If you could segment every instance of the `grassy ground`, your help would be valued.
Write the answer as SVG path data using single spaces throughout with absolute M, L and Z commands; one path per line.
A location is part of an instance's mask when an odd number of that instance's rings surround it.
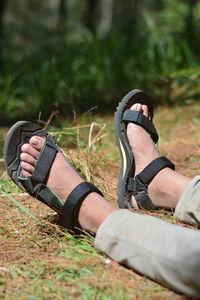
M 75 238 L 58 225 L 54 212 L 47 208 L 43 204 L 21 192 L 9 179 L 6 173 L 1 159 L 0 164 L 0 260 L 0 299 L 111 299 L 143 299 L 147 298 L 160 299 L 187 299 L 187 298 L 172 292 L 156 283 L 133 272 L 112 261 L 93 247 L 93 237 L 88 235 Z M 114 134 L 112 116 L 94 118 L 99 125 L 91 126 L 91 118 L 81 118 L 78 127 L 73 130 L 65 129 L 60 131 L 50 128 L 55 138 L 64 149 L 69 158 L 86 179 L 93 182 L 102 189 L 107 199 L 115 204 L 117 177 L 120 167 L 119 155 L 114 142 Z M 199 133 L 200 105 L 194 104 L 183 108 L 165 109 L 158 109 L 155 116 L 155 122 L 160 134 L 160 142 L 159 147 L 162 154 L 167 156 L 176 164 L 178 172 L 191 177 L 198 173 L 200 165 L 200 137 Z M 157 211 L 154 215 L 173 223 L 177 223 L 173 216 L 172 212 Z M 36 216 L 37 220 L 19 208 L 12 200 L 16 200 Z M 2 145 L 7 128 L 2 128 L 0 137 Z M 2 147 L 0 148 L 0 158 L 2 157 Z M 81 125 L 89 125 L 83 129 Z

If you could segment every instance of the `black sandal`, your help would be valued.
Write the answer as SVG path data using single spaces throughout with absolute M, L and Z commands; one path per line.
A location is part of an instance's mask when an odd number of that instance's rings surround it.
M 81 204 L 88 194 L 95 192 L 102 195 L 101 191 L 92 184 L 87 182 L 80 183 L 71 193 L 64 204 L 60 198 L 49 188 L 46 185 L 46 179 L 49 173 L 49 171 L 57 153 L 58 152 L 62 152 L 55 142 L 48 133 L 37 125 L 33 123 L 25 121 L 19 121 L 10 128 L 4 146 L 4 161 L 7 172 L 13 181 L 23 190 L 32 196 L 36 198 L 57 212 L 62 216 L 63 226 L 67 228 L 68 230 L 76 232 L 78 211 Z M 34 171 L 30 177 L 25 178 L 22 174 L 22 170 L 20 163 L 21 146 L 25 143 L 28 143 L 30 138 L 35 135 L 45 138 L 45 142 L 37 161 Z M 70 164 L 66 157 L 65 157 L 68 163 Z
M 118 146 L 121 158 L 121 169 L 118 178 L 117 201 L 119 208 L 132 208 L 131 196 L 134 195 L 136 202 L 137 200 L 138 207 L 148 210 L 154 209 L 156 208 L 148 195 L 148 185 L 159 171 L 166 167 L 168 167 L 174 170 L 175 168 L 173 164 L 165 157 L 160 157 L 154 160 L 147 166 L 146 166 L 142 172 L 135 176 L 135 160 L 128 140 L 126 131 L 127 129 L 127 124 L 130 122 L 134 123 L 144 128 L 150 135 L 155 144 L 158 142 L 158 134 L 153 124 L 153 102 L 143 91 L 135 89 L 126 95 L 119 104 L 116 111 L 114 120 L 115 124 L 115 134 L 117 146 Z M 130 110 L 130 108 L 134 103 L 138 103 L 147 105 L 150 117 L 150 120 L 139 111 Z

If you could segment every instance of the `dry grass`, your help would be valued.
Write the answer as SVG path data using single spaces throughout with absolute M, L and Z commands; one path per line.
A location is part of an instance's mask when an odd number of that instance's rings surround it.
M 0 180 L 1 188 L 22 204 L 43 222 L 38 222 L 18 207 L 4 195 L 0 194 L 0 299 L 116 299 L 142 299 L 146 298 L 161 299 L 186 299 L 186 297 L 177 294 L 123 267 L 112 261 L 93 247 L 93 238 L 89 236 L 73 237 L 57 224 L 54 213 L 41 203 L 23 193 L 11 183 L 6 174 L 1 159 L 0 163 L 1 167 Z M 114 142 L 112 117 L 102 117 L 94 119 L 101 126 L 93 128 L 75 128 L 71 135 L 68 128 L 63 136 L 61 131 L 54 135 L 66 152 L 68 157 L 82 174 L 102 189 L 107 199 L 115 205 L 117 178 L 120 167 L 119 155 Z M 163 155 L 167 155 L 176 165 L 178 171 L 185 175 L 192 177 L 198 173 L 200 165 L 200 141 L 199 130 L 200 110 L 198 104 L 181 108 L 172 109 L 166 108 L 157 110 L 155 122 L 160 134 L 160 150 Z M 154 215 L 173 223 L 175 222 L 172 212 L 157 211 Z M 91 119 L 80 121 L 79 126 L 90 123 Z M 2 129 L 1 139 L 4 140 L 6 129 Z M 91 143 L 100 136 L 103 136 L 98 142 Z M 78 143 L 79 147 L 74 147 L 74 143 Z M 90 137 L 88 149 L 88 136 Z M 102 127 L 105 122 L 106 128 Z

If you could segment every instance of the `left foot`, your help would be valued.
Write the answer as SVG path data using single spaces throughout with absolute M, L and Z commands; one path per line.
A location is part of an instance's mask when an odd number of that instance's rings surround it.
M 84 181 L 74 170 L 71 166 L 66 160 L 62 153 L 58 152 L 52 165 L 47 179 L 46 184 L 54 193 L 56 193 L 63 202 L 64 203 L 74 188 L 79 184 Z M 93 192 L 86 197 L 82 203 L 79 210 L 78 216 L 78 220 L 80 227 L 95 234 L 98 228 L 103 221 L 115 208 L 102 197 L 98 194 Z M 21 150 L 22 152 L 20 157 L 21 161 L 21 166 L 23 170 L 23 176 L 27 177 L 31 176 L 44 143 L 44 138 L 38 136 L 34 136 L 30 138 L 29 143 L 22 145 Z
M 67 162 L 63 154 L 58 152 L 54 161 L 51 167 L 46 183 L 47 186 L 55 192 L 64 203 L 71 192 L 77 185 L 84 181 L 73 169 Z M 21 159 L 21 166 L 23 170 L 23 176 L 28 178 L 32 174 L 41 150 L 43 146 L 44 142 L 44 138 L 37 136 L 33 136 L 29 141 L 29 143 L 25 144 L 21 147 L 22 152 L 20 157 Z

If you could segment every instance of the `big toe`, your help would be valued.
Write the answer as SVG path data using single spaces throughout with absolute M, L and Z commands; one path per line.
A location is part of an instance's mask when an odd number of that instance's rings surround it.
M 29 143 L 30 145 L 38 151 L 41 151 L 42 148 L 45 141 L 46 140 L 42 137 L 38 136 L 34 136 L 30 138 Z
M 149 117 L 149 113 L 147 105 L 143 105 L 139 103 L 136 103 L 132 105 L 130 109 L 133 110 L 139 111 L 144 114 L 148 119 Z

